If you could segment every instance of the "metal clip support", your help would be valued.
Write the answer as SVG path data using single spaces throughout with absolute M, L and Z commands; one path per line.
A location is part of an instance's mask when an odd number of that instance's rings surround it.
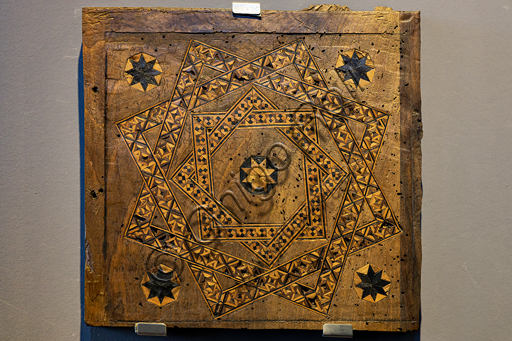
M 324 324 L 323 327 L 323 337 L 327 337 L 348 338 L 353 338 L 353 329 L 352 325 L 346 324 Z
M 163 323 L 144 323 L 140 322 L 135 324 L 135 332 L 137 335 L 158 336 L 166 336 L 167 334 L 167 328 L 165 324 Z
M 232 13 L 236 15 L 242 15 L 255 16 L 259 17 L 261 16 L 261 12 L 260 3 L 240 2 L 233 2 L 232 5 Z

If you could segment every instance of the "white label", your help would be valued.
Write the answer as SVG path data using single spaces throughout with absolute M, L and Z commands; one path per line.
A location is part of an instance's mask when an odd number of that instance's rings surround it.
M 251 3 L 237 2 L 233 2 L 232 5 L 232 12 L 235 14 L 256 15 L 260 15 L 260 3 Z

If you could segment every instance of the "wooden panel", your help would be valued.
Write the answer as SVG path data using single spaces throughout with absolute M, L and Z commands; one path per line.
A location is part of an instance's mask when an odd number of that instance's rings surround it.
M 321 329 L 324 323 L 346 323 L 360 330 L 418 330 L 419 323 L 421 247 L 420 240 L 421 178 L 421 124 L 419 78 L 419 12 L 397 12 L 382 8 L 376 12 L 318 11 L 292 12 L 263 11 L 261 19 L 236 17 L 224 10 L 108 8 L 88 8 L 83 10 L 83 52 L 84 56 L 86 233 L 85 320 L 89 325 L 132 326 L 136 322 L 165 322 L 169 327 Z

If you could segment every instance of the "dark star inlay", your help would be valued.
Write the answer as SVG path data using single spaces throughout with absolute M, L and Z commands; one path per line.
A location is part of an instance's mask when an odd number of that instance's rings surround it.
M 154 68 L 155 62 L 156 64 L 156 59 L 148 62 L 147 63 L 142 53 L 138 62 L 132 59 L 128 60 L 132 63 L 132 69 L 125 71 L 125 72 L 133 77 L 130 85 L 134 85 L 140 83 L 145 92 L 147 90 L 148 84 L 158 86 L 157 80 L 154 77 L 162 73 Z
M 361 279 L 361 283 L 357 284 L 356 287 L 363 289 L 362 296 L 361 298 L 364 299 L 369 296 L 376 302 L 377 294 L 380 294 L 384 296 L 388 295 L 384 288 L 391 282 L 382 278 L 383 270 L 375 271 L 370 264 L 366 273 L 362 272 L 356 272 L 360 279 Z
M 344 73 L 344 81 L 352 79 L 356 86 L 358 86 L 361 79 L 371 82 L 367 75 L 367 72 L 371 71 L 373 68 L 365 64 L 368 56 L 364 56 L 363 58 L 359 58 L 355 50 L 354 51 L 352 57 L 350 58 L 347 56 L 342 54 L 341 56 L 343 59 L 344 65 L 340 66 L 336 70 Z
M 141 284 L 150 290 L 149 296 L 147 298 L 148 300 L 152 298 L 157 297 L 161 304 L 166 296 L 174 300 L 176 298 L 174 295 L 172 290 L 181 285 L 173 281 L 174 272 L 164 272 L 160 267 L 155 275 L 147 271 L 147 274 L 149 278 L 148 282 Z

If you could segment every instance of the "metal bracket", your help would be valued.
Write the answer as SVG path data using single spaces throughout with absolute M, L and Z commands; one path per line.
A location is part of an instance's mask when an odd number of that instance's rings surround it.
M 323 337 L 327 337 L 348 338 L 353 338 L 353 329 L 352 325 L 346 324 L 324 324 L 323 327 Z
M 232 5 L 232 13 L 235 15 L 241 15 L 250 16 L 261 17 L 261 14 L 260 3 L 240 2 L 233 2 Z
M 135 332 L 137 335 L 158 336 L 166 336 L 167 334 L 167 328 L 165 324 L 163 323 L 144 323 L 140 322 L 135 324 Z

